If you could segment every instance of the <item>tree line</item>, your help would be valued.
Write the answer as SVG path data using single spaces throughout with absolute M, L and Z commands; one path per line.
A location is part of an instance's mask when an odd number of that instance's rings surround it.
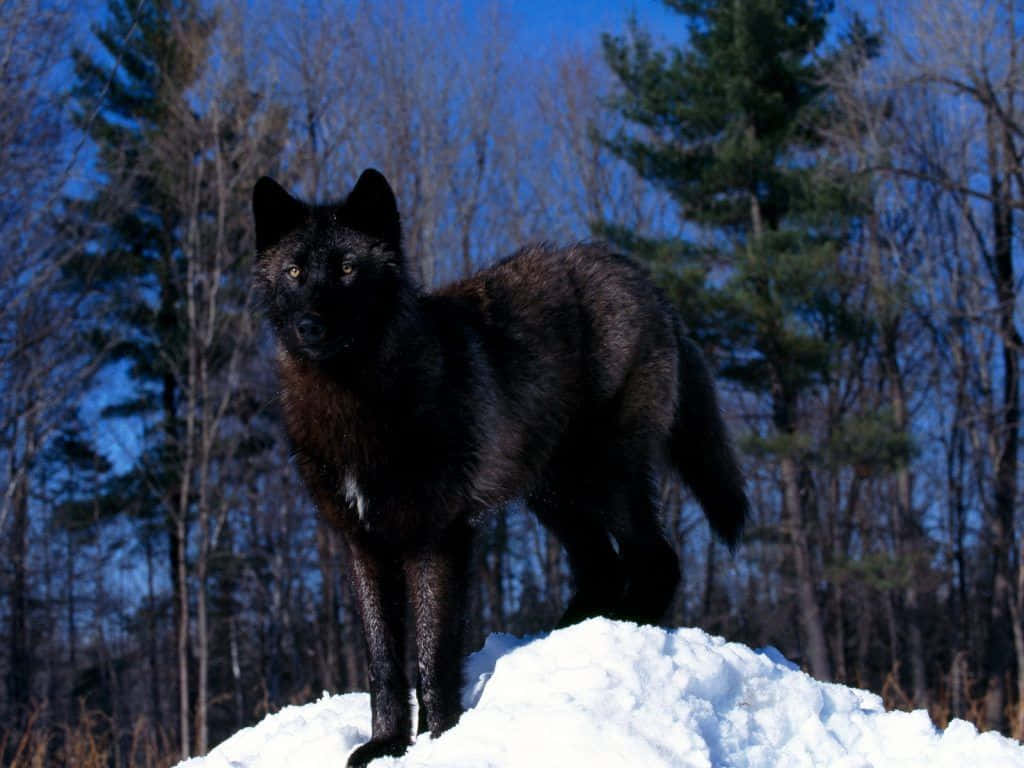
M 304 495 L 279 423 L 272 343 L 253 302 L 250 192 L 256 177 L 271 173 L 308 200 L 335 198 L 367 165 L 382 169 L 398 193 L 407 253 L 426 287 L 460 277 L 532 241 L 604 238 L 645 264 L 675 303 L 718 374 L 727 416 L 742 453 L 754 513 L 739 551 L 730 553 L 710 535 L 686 490 L 666 479 L 661 488 L 666 530 L 683 559 L 683 583 L 668 618 L 756 646 L 773 645 L 817 677 L 878 690 L 892 707 L 927 708 L 940 726 L 955 717 L 1024 737 L 1024 569 L 1020 549 L 1020 215 L 1024 206 L 1023 7 L 1012 0 L 923 0 L 846 16 L 822 0 L 664 0 L 686 24 L 683 39 L 665 39 L 634 21 L 583 46 L 549 45 L 537 56 L 507 6 L 311 0 L 287 8 L 235 0 L 109 0 L 84 34 L 80 8 L 60 0 L 0 1 L 0 233 L 0 456 L 5 485 L 0 504 L 0 750 L 4 764 L 163 765 L 199 753 L 271 710 L 330 692 L 366 689 L 362 641 L 346 579 L 345 552 Z M 543 632 L 559 616 L 570 587 L 562 550 L 525 509 L 515 503 L 483 521 L 469 621 L 477 645 L 490 632 Z M 461 44 L 438 46 L 438 29 Z

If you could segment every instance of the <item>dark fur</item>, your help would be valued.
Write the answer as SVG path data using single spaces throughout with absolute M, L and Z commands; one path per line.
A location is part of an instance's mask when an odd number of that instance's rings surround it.
M 683 336 L 677 314 L 636 265 L 598 245 L 527 248 L 473 276 L 426 295 L 415 288 L 403 259 L 395 199 L 384 177 L 370 169 L 342 203 L 312 207 L 297 201 L 270 179 L 260 179 L 254 191 L 259 285 L 266 311 L 278 337 L 284 417 L 303 476 L 321 514 L 342 532 L 351 552 L 352 574 L 368 647 L 374 738 L 351 755 L 350 766 L 405 751 L 411 729 L 404 655 L 406 600 L 411 602 L 417 644 L 419 683 L 426 724 L 435 735 L 454 725 L 460 714 L 462 633 L 473 522 L 489 509 L 522 497 L 566 547 L 577 589 L 560 623 L 566 624 L 597 614 L 654 623 L 663 616 L 679 579 L 678 560 L 658 526 L 654 478 L 667 467 L 676 469 L 701 503 L 714 530 L 731 545 L 736 543 L 748 509 L 741 478 L 717 406 L 711 379 L 698 349 Z M 286 274 L 292 264 L 302 270 L 298 280 Z

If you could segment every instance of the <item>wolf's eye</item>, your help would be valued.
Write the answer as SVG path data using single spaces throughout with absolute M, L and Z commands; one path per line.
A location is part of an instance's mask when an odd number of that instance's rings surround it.
M 350 263 L 344 263 L 341 267 L 341 273 L 346 276 L 351 275 L 354 271 L 354 266 Z
M 290 278 L 295 279 L 299 278 L 301 274 L 301 269 L 295 265 L 291 265 L 286 269 L 286 273 Z

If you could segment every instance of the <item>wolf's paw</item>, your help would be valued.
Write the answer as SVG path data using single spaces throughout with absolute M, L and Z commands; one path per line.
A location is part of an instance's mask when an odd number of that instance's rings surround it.
M 347 763 L 348 768 L 362 768 L 371 761 L 379 757 L 388 756 L 396 757 L 404 754 L 409 745 L 408 739 L 392 738 L 390 739 L 374 739 L 358 747 L 349 757 Z
M 578 590 L 572 597 L 564 613 L 556 625 L 556 629 L 568 627 L 593 617 L 602 616 L 609 618 L 618 618 L 619 608 L 624 596 L 625 588 L 625 580 L 613 573 L 599 588 L 583 589 Z

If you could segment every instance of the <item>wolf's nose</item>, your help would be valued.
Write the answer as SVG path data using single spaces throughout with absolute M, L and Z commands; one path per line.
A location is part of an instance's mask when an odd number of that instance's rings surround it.
M 324 327 L 319 317 L 307 314 L 300 318 L 296 326 L 298 335 L 303 343 L 317 343 L 323 340 L 325 333 Z

